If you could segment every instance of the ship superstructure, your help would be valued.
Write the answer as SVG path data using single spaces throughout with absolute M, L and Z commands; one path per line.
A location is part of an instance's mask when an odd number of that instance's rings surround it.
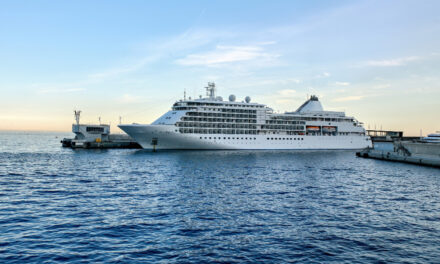
M 437 133 L 428 134 L 428 136 L 421 139 L 422 142 L 433 143 L 440 143 L 440 131 L 435 132 Z
M 316 96 L 312 96 L 294 112 L 276 113 L 266 105 L 252 102 L 248 95 L 243 102 L 237 102 L 234 95 L 229 96 L 229 100 L 225 101 L 222 97 L 215 95 L 216 88 L 214 83 L 208 83 L 206 98 L 184 99 L 174 103 L 171 110 L 166 113 L 150 125 L 134 124 L 118 126 L 146 149 L 361 149 L 371 146 L 371 141 L 361 123 L 354 118 L 346 116 L 344 112 L 325 111 Z

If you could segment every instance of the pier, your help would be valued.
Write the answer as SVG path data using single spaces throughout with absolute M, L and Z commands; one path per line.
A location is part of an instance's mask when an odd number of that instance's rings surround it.
M 421 142 L 418 137 L 403 137 L 403 132 L 397 131 L 367 130 L 372 139 L 373 143 L 373 148 L 368 148 L 356 153 L 358 157 L 408 163 L 420 165 L 436 167 L 440 168 L 440 143 L 433 143 Z
M 96 148 L 100 149 L 105 148 L 140 148 L 142 147 L 129 136 L 125 134 L 110 134 L 110 125 L 106 124 L 80 124 L 80 117 L 81 111 L 74 111 L 76 123 L 72 125 L 72 132 L 76 134 L 74 138 L 65 138 L 61 141 L 62 147 L 79 148 Z

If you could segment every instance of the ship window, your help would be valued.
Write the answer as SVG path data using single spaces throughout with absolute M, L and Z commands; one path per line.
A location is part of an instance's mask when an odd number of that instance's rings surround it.
M 301 138 L 301 140 L 304 140 L 304 138 Z
M 211 137 L 208 138 L 211 139 Z
M 87 127 L 86 130 L 88 132 L 102 132 L 100 133 L 104 132 L 104 128 L 102 127 Z

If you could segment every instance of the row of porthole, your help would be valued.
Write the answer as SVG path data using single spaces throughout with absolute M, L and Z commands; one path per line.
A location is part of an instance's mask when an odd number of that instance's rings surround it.
M 248 137 L 250 138 L 246 137 L 246 138 L 241 137 L 243 138 L 236 137 L 238 138 L 232 137 L 232 139 L 236 139 L 239 140 L 237 139 L 248 140 L 256 140 L 255 136 L 254 138 Z M 221 137 L 213 137 L 213 139 L 222 139 Z M 212 139 L 212 137 L 204 137 L 204 139 Z M 231 139 L 231 137 L 223 137 L 223 139 L 227 139 Z M 203 139 L 203 137 L 200 137 L 200 139 Z
M 267 138 L 267 140 L 304 140 L 304 138 Z
M 267 138 L 267 140 L 304 140 L 304 138 Z M 247 138 L 249 137 L 242 138 L 236 137 L 238 138 L 232 137 L 233 141 L 235 139 L 240 140 L 238 139 L 247 140 L 256 140 L 256 138 L 254 136 L 253 138 L 251 137 Z M 223 137 L 224 140 L 228 139 L 229 140 L 232 138 L 230 137 Z M 213 137 L 213 139 L 223 139 L 220 137 Z M 212 139 L 212 137 L 204 137 L 204 139 Z M 203 137 L 200 137 L 200 139 L 203 139 Z

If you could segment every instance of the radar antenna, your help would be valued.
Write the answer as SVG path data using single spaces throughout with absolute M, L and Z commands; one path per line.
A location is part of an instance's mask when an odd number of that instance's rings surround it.
M 80 117 L 81 111 L 79 110 L 74 110 L 74 114 L 77 125 L 79 125 L 80 121 Z
M 215 99 L 215 83 L 213 82 L 208 82 L 208 86 L 206 88 L 205 86 L 207 96 L 211 99 Z

